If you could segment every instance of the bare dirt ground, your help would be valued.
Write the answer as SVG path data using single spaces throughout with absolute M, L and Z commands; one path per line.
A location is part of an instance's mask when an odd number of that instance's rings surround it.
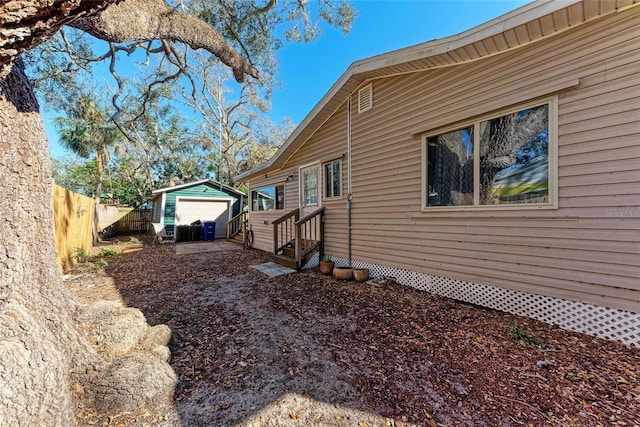
M 250 250 L 177 255 L 173 244 L 145 245 L 109 262 L 105 275 L 84 273 L 66 282 L 82 301 L 98 298 L 122 299 L 127 305 L 141 309 L 151 325 L 166 323 L 173 331 L 171 364 L 179 378 L 174 408 L 144 409 L 125 414 L 94 414 L 78 409 L 80 425 L 159 426 L 610 426 L 640 426 L 640 349 L 558 329 L 540 322 L 435 296 L 402 285 L 340 282 L 312 270 L 272 279 L 248 266 L 272 260 L 266 252 Z

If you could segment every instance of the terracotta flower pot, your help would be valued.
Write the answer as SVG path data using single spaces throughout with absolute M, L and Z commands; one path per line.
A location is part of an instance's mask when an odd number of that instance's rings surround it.
M 320 261 L 320 272 L 323 274 L 328 275 L 332 274 L 335 264 L 333 261 Z
M 368 280 L 369 278 L 369 269 L 365 268 L 361 268 L 363 269 L 354 269 L 353 272 L 354 279 L 358 282 L 364 282 Z
M 348 267 L 335 267 L 333 270 L 333 275 L 335 279 L 340 280 L 352 280 L 353 278 L 353 269 Z

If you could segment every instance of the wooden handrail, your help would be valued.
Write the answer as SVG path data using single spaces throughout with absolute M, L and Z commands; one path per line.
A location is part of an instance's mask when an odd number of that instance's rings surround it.
M 246 234 L 247 230 L 248 220 L 248 211 L 243 210 L 228 221 L 227 226 L 227 238 L 231 238 L 241 233 L 242 233 L 242 240 L 245 241 Z
M 325 209 L 326 208 L 322 207 L 308 214 L 296 221 L 296 225 L 301 224 L 304 222 L 307 222 L 312 218 L 324 212 Z
M 272 221 L 273 229 L 273 240 L 274 254 L 278 254 L 281 250 L 289 245 L 294 239 L 294 230 L 295 222 L 299 220 L 300 209 L 295 209 Z
M 295 216 L 297 221 L 299 217 L 299 209 L 295 209 L 285 214 L 277 219 L 272 221 L 272 225 L 277 225 L 285 221 L 293 216 Z
M 324 208 L 320 208 L 300 218 L 300 210 L 296 209 L 289 212 L 272 222 L 273 228 L 273 234 L 274 254 L 278 255 L 282 251 L 286 248 L 294 248 L 294 255 L 296 267 L 299 271 L 310 255 L 319 249 L 321 257 L 324 250 Z
M 323 216 L 325 208 L 322 207 L 306 215 L 295 223 L 295 259 L 298 271 L 303 267 L 303 262 L 307 255 L 319 249 L 322 255 L 324 244 L 324 220 Z

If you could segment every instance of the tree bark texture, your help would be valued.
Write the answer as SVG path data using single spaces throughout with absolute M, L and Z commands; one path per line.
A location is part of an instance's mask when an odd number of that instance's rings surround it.
M 186 15 L 168 7 L 164 0 L 127 0 L 118 4 L 112 5 L 102 12 L 95 15 L 78 19 L 69 24 L 101 39 L 113 42 L 124 42 L 136 40 L 147 41 L 159 39 L 175 40 L 187 44 L 194 49 L 205 49 L 212 53 L 233 70 L 236 80 L 240 82 L 244 81 L 244 75 L 248 74 L 254 77 L 258 76 L 257 70 L 236 52 L 219 32 L 203 21 Z
M 226 65 L 232 68 L 237 81 L 242 82 L 246 74 L 257 77 L 258 71 L 231 47 L 217 30 L 208 24 L 198 19 L 169 8 L 163 0 L 9 0 L 5 4 L 0 3 L 0 79 L 6 76 L 15 58 L 23 52 L 32 48 L 53 35 L 64 25 L 74 26 L 103 40 L 114 42 L 147 41 L 159 39 L 174 40 L 187 44 L 194 49 L 205 49 L 215 55 Z
M 149 327 L 142 313 L 138 309 L 124 307 L 114 302 L 97 303 L 89 307 L 80 305 L 66 290 L 56 265 L 52 203 L 53 185 L 47 142 L 38 105 L 21 63 L 17 61 L 6 79 L 0 81 L 0 180 L 5 196 L 0 198 L 0 426 L 73 426 L 76 406 L 114 413 L 131 410 L 143 404 L 149 407 L 171 404 L 177 378 L 168 363 L 169 353 L 167 346 L 172 331 L 164 325 Z
M 19 60 L 5 80 L 0 80 L 0 179 L 3 195 L 0 199 L 0 425 L 73 425 L 73 401 L 72 392 L 74 366 L 86 369 L 94 351 L 76 329 L 72 316 L 78 307 L 65 289 L 55 264 L 52 204 L 52 182 L 49 154 L 42 120 L 34 94 Z
M 34 47 L 54 34 L 64 25 L 69 24 L 73 19 L 94 14 L 109 5 L 120 0 L 104 0 L 94 1 L 72 0 L 1 0 L 0 5 L 0 79 L 4 78 L 8 73 L 14 61 L 21 53 Z
M 171 331 L 164 326 L 161 340 L 149 338 L 158 334 L 152 328 L 140 327 L 138 335 L 132 339 L 136 348 L 124 355 L 102 354 L 76 326 L 76 320 L 86 317 L 86 307 L 79 306 L 65 288 L 57 270 L 53 231 L 52 180 L 48 147 L 39 107 L 18 55 L 50 37 L 64 25 L 74 25 L 108 41 L 131 41 L 161 38 L 181 41 L 195 48 L 205 48 L 233 69 L 236 79 L 241 81 L 246 73 L 257 77 L 257 71 L 231 48 L 213 27 L 170 9 L 159 0 L 0 0 L 0 188 L 2 195 L 0 199 L 0 426 L 74 426 L 74 410 L 79 400 L 107 411 L 126 411 L 141 405 L 169 404 L 177 378 L 167 363 L 168 353 L 166 346 Z M 111 333 L 101 338 L 104 342 L 118 340 L 119 333 Z M 128 310 L 113 308 L 108 315 L 123 316 Z

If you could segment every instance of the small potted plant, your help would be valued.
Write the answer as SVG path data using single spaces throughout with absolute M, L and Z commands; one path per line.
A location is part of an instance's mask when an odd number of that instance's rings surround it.
M 320 272 L 323 274 L 328 275 L 332 274 L 335 264 L 332 259 L 331 254 L 327 254 L 321 259 L 320 264 Z

